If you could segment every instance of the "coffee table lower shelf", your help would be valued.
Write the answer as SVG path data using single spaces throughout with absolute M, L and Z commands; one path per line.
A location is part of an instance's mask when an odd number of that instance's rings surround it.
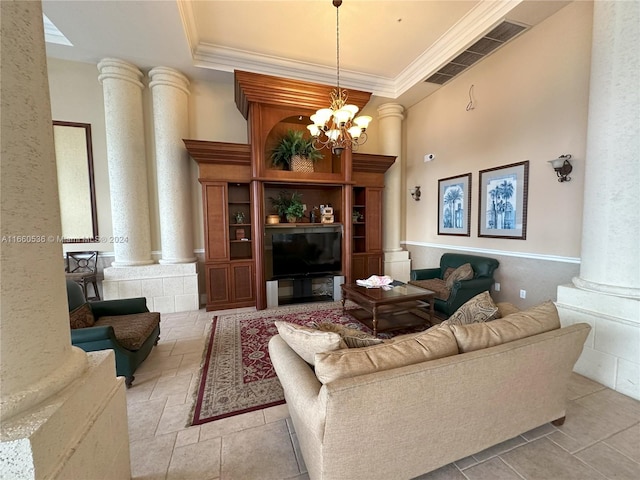
M 377 324 L 376 333 L 380 333 L 421 326 L 430 326 L 430 315 L 418 309 L 414 309 L 395 312 L 384 312 L 379 308 L 377 318 Z M 349 310 L 349 314 L 356 318 L 359 322 L 374 330 L 373 321 L 373 313 L 362 308 L 357 309 Z

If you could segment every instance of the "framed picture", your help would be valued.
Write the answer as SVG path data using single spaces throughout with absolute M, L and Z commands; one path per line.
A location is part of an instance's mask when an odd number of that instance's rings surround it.
M 438 190 L 438 235 L 447 235 L 470 236 L 471 179 L 471 172 L 463 175 L 438 180 L 439 187 Z
M 479 176 L 479 202 L 478 237 L 490 237 L 526 240 L 527 207 L 528 177 L 529 161 L 517 163 L 480 171 Z

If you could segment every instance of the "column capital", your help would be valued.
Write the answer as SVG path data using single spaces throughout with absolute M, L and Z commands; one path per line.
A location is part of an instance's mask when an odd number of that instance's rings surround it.
M 100 73 L 98 80 L 102 83 L 107 79 L 116 79 L 130 82 L 142 89 L 145 87 L 141 81 L 143 74 L 138 67 L 128 62 L 114 58 L 104 58 L 96 65 Z
M 381 105 L 377 109 L 378 114 L 378 118 L 381 119 L 387 117 L 396 117 L 401 119 L 405 119 L 403 114 L 404 110 L 403 106 L 397 103 L 386 103 Z
M 169 67 L 154 67 L 148 74 L 151 81 L 148 86 L 152 89 L 159 85 L 170 86 L 179 89 L 189 95 L 190 93 L 188 88 L 190 83 L 188 78 L 179 71 Z

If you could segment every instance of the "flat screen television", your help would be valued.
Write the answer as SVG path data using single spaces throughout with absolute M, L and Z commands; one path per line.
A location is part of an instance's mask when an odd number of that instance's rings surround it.
M 341 232 L 330 231 L 326 232 L 292 233 L 281 233 L 272 235 L 273 278 L 294 278 L 320 276 L 330 274 L 338 274 L 342 271 L 341 256 Z

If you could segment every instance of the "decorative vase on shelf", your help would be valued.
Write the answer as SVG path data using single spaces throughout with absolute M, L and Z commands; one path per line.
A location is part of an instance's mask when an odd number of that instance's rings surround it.
M 298 217 L 297 217 L 293 215 L 286 215 L 287 221 L 289 223 L 296 223 Z
M 245 214 L 242 212 L 239 211 L 234 214 L 235 222 L 238 224 L 244 224 Z
M 296 155 L 291 158 L 291 170 L 298 172 L 314 172 L 314 161 L 309 158 L 305 156 Z

